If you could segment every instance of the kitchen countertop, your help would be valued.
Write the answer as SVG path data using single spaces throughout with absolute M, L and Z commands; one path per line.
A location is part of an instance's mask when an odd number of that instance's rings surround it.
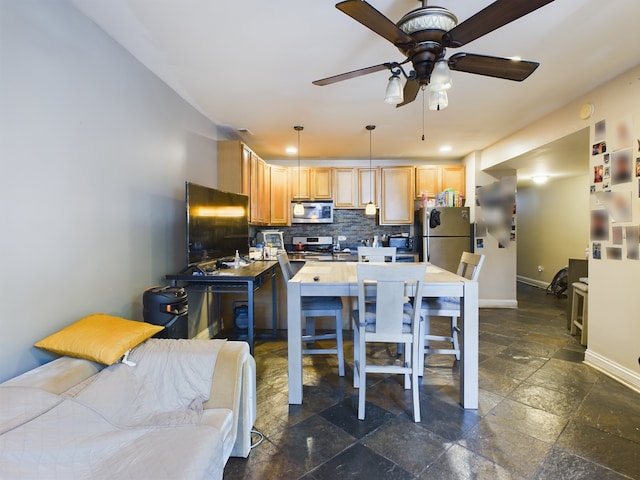
M 320 261 L 329 261 L 356 262 L 358 261 L 358 257 L 357 253 L 349 252 L 321 253 L 304 253 L 293 251 L 295 252 L 287 252 L 290 261 L 293 262 Z M 397 260 L 404 259 L 411 257 L 415 259 L 418 255 L 413 253 L 397 253 L 396 258 Z

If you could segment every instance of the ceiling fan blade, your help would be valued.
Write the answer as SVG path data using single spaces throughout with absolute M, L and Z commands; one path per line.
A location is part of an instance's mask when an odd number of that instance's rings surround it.
M 460 47 L 517 19 L 524 16 L 545 5 L 552 2 L 554 0 L 498 0 L 453 28 L 443 36 L 444 46 L 453 47 Z
M 515 60 L 507 58 L 464 53 L 459 53 L 450 57 L 448 61 L 450 69 L 458 71 L 482 75 L 499 78 L 517 81 L 522 81 L 532 74 L 540 63 L 521 60 Z
M 342 81 L 361 76 L 380 71 L 391 68 L 393 64 L 389 63 L 384 63 L 377 65 L 360 69 L 337 75 L 318 80 L 312 82 L 314 85 L 323 86 Z
M 403 106 L 414 101 L 416 98 L 421 86 L 419 81 L 415 79 L 411 79 L 406 82 L 404 87 L 403 94 L 404 99 L 403 102 L 396 105 L 396 108 Z
M 340 10 L 368 28 L 397 46 L 410 44 L 414 42 L 412 38 L 397 27 L 394 23 L 364 0 L 347 0 L 336 4 L 336 8 Z

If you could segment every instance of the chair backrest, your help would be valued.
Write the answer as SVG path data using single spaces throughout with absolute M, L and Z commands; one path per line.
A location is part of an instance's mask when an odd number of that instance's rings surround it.
M 427 267 L 424 263 L 420 264 L 400 263 L 393 264 L 367 263 L 356 264 L 358 288 L 358 312 L 365 312 L 375 310 L 375 333 L 366 332 L 382 341 L 396 341 L 398 336 L 403 335 L 403 322 L 408 323 L 405 318 L 406 292 L 407 283 L 412 286 L 411 295 L 414 299 L 414 308 L 409 312 L 412 331 L 416 338 L 419 333 L 419 326 L 422 296 L 421 294 Z M 373 295 L 375 289 L 376 302 L 371 304 L 370 300 Z M 361 314 L 360 318 L 361 325 L 367 316 Z
M 467 252 L 463 252 L 458 268 L 457 273 L 458 275 L 471 280 L 477 280 L 480 273 L 481 268 L 485 259 L 485 255 L 474 254 Z
M 396 247 L 358 247 L 358 261 L 361 262 L 365 261 L 374 262 L 383 262 L 387 261 L 396 262 Z
M 279 253 L 277 256 L 278 261 L 282 271 L 283 276 L 285 283 L 289 281 L 293 276 L 293 272 L 288 256 L 286 252 L 282 253 Z

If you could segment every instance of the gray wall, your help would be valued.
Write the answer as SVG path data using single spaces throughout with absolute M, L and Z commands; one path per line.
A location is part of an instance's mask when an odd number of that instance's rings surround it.
M 2 164 L 0 255 L 2 259 L 0 381 L 53 358 L 30 345 L 39 339 L 88 314 L 99 311 L 135 319 L 142 318 L 141 294 L 146 287 L 163 283 L 163 276 L 184 266 L 184 183 L 186 179 L 216 187 L 216 131 L 214 126 L 86 18 L 63 1 L 0 1 L 0 156 Z
M 567 265 L 569 258 L 585 258 L 585 250 L 589 245 L 589 176 L 586 174 L 575 178 L 552 181 L 544 185 L 519 188 L 517 194 L 517 221 L 518 241 L 517 274 L 520 279 L 532 284 L 545 287 L 550 283 L 558 270 Z M 538 272 L 538 266 L 543 268 L 543 272 Z M 585 171 L 588 162 L 585 158 Z

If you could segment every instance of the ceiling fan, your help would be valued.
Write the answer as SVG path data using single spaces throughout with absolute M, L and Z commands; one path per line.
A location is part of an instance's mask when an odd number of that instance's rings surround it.
M 403 62 L 389 62 L 317 80 L 313 84 L 322 86 L 388 69 L 392 73 L 384 100 L 399 107 L 414 101 L 420 89 L 429 86 L 429 109 L 439 110 L 448 106 L 447 91 L 451 86 L 451 70 L 519 81 L 526 79 L 538 67 L 540 63 L 516 59 L 466 53 L 456 53 L 445 60 L 446 48 L 458 48 L 544 6 L 554 0 L 498 0 L 459 24 L 455 15 L 446 8 L 427 5 L 427 0 L 421 0 L 422 6 L 406 14 L 395 24 L 364 0 L 348 0 L 335 4 L 337 8 L 395 45 L 406 58 Z M 410 62 L 412 67 L 408 74 L 402 66 Z M 402 89 L 400 73 L 407 79 Z

